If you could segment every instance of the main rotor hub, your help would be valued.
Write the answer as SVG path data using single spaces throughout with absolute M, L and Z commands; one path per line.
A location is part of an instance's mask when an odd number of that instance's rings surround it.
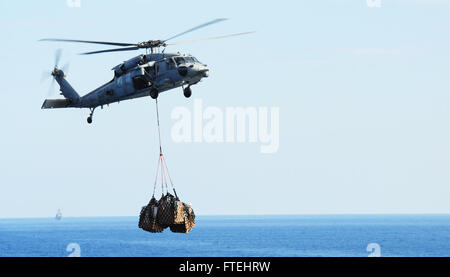
M 142 48 L 153 48 L 162 47 L 166 47 L 167 45 L 164 41 L 160 40 L 151 40 L 147 41 L 141 42 L 137 44 L 137 47 Z

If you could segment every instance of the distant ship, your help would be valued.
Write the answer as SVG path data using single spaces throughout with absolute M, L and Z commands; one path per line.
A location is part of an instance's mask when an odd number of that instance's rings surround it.
M 55 217 L 56 220 L 61 220 L 62 218 L 62 214 L 60 209 L 59 208 Z

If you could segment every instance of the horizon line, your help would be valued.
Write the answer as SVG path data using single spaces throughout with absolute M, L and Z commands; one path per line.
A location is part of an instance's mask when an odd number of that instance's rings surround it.
M 414 215 L 419 216 L 430 215 L 428 216 L 437 215 L 450 215 L 450 212 L 429 212 L 424 213 L 323 213 L 285 214 L 279 213 L 281 214 L 199 214 L 195 217 L 210 217 L 214 216 L 221 217 L 234 217 L 257 216 L 257 217 L 264 216 L 372 216 L 399 216 Z M 134 217 L 139 218 L 139 215 L 121 215 L 117 216 L 103 215 L 81 216 L 64 216 L 63 214 L 62 218 L 74 218 L 72 219 L 81 218 L 111 218 L 130 217 Z M 55 219 L 55 216 L 47 217 L 39 216 L 34 217 L 0 217 L 0 220 L 15 219 Z

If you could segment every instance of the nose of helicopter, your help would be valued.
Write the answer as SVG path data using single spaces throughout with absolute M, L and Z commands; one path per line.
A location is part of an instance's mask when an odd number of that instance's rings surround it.
M 209 69 L 207 68 L 204 69 L 199 72 L 201 72 L 203 77 L 209 77 L 210 73 Z
M 206 65 L 200 64 L 193 64 L 195 65 L 185 66 L 180 66 L 178 69 L 178 73 L 183 77 L 193 78 L 201 76 L 202 78 L 205 77 L 209 77 L 210 73 L 208 67 L 207 69 Z
M 196 70 L 197 68 L 197 74 L 201 75 L 203 77 L 209 77 L 210 73 L 209 70 L 206 65 L 202 64 L 198 64 Z

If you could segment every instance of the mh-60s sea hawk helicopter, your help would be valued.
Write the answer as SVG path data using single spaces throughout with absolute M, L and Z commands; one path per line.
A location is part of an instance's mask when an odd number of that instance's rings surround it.
M 194 56 L 177 53 L 155 53 L 155 49 L 172 45 L 176 45 L 249 34 L 248 32 L 181 42 L 166 43 L 170 40 L 203 27 L 226 20 L 222 17 L 200 25 L 178 34 L 165 40 L 153 40 L 137 43 L 125 43 L 63 39 L 44 39 L 40 41 L 55 41 L 99 44 L 119 46 L 123 48 L 118 48 L 81 53 L 85 55 L 102 53 L 146 49 L 146 53 L 130 59 L 114 67 L 114 78 L 110 81 L 89 93 L 80 97 L 65 78 L 66 76 L 63 70 L 58 68 L 60 54 L 56 54 L 54 70 L 50 73 L 59 85 L 61 93 L 65 99 L 45 99 L 41 109 L 66 108 L 89 108 L 91 112 L 86 122 L 92 123 L 94 111 L 97 107 L 116 102 L 147 96 L 157 99 L 159 93 L 182 86 L 184 95 L 187 99 L 192 94 L 191 86 L 197 84 L 201 79 L 209 76 L 209 70 L 206 65 L 200 62 Z

